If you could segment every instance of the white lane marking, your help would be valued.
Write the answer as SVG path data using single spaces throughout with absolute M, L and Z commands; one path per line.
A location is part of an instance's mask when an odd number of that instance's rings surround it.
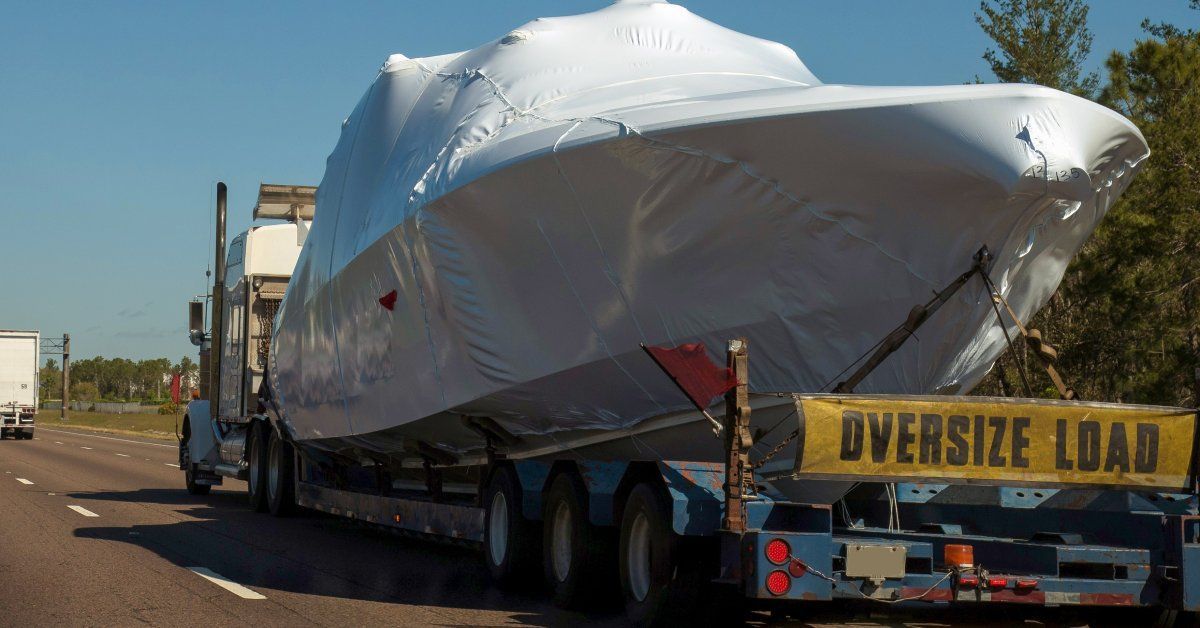
M 91 450 L 93 448 L 85 446 L 82 446 L 79 448 L 87 450 Z
M 16 478 L 17 481 L 23 483 L 21 484 L 30 485 L 34 484 L 33 482 L 23 478 Z
M 58 445 L 62 445 L 63 443 L 59 441 L 55 441 L 54 444 Z
M 178 469 L 179 468 L 177 463 L 164 463 L 166 466 Z
M 127 457 L 131 457 L 127 454 L 119 453 L 115 453 L 116 456 Z
M 204 567 L 188 567 L 192 572 L 244 599 L 266 599 L 265 596 L 239 584 Z
M 88 517 L 98 517 L 99 515 L 81 506 L 75 505 L 68 505 L 67 507 L 72 510 L 83 516 Z
M 72 431 L 56 430 L 48 428 L 38 428 L 47 431 L 55 433 L 67 434 L 73 436 L 77 436 L 95 438 L 143 445 L 173 448 L 174 449 L 178 447 L 176 444 L 169 444 L 153 443 L 141 441 L 103 436 Z

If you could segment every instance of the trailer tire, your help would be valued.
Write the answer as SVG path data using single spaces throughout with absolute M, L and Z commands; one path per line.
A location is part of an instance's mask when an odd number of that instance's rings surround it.
M 296 503 L 294 477 L 294 453 L 292 445 L 283 439 L 277 431 L 268 428 L 269 439 L 267 481 L 267 498 L 269 511 L 273 516 L 282 517 L 291 515 L 295 510 Z
M 627 617 L 631 623 L 640 626 L 659 626 L 693 622 L 702 600 L 701 594 L 706 588 L 702 578 L 702 566 L 686 559 L 682 549 L 683 539 L 673 532 L 671 509 L 659 486 L 643 482 L 631 491 L 624 507 L 620 531 L 619 570 Z
M 268 508 L 266 487 L 267 481 L 267 450 L 266 445 L 269 434 L 263 421 L 254 421 L 249 429 L 247 446 L 248 470 L 247 485 L 249 504 L 254 512 L 267 512 Z
M 528 588 L 531 583 L 536 582 L 541 559 L 541 531 L 535 523 L 522 516 L 519 486 L 515 473 L 511 468 L 502 466 L 494 471 L 483 497 L 485 512 L 484 558 L 492 579 L 503 588 L 513 589 Z
M 561 473 L 554 480 L 544 502 L 543 519 L 543 569 L 545 577 L 551 588 L 553 603 L 562 608 L 580 609 L 595 607 L 606 599 L 610 599 L 616 582 L 615 537 L 613 529 L 595 526 L 589 523 L 587 490 L 573 473 Z

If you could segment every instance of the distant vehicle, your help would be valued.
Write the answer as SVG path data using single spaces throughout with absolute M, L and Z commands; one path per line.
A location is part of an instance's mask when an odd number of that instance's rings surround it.
M 39 381 L 38 377 L 40 338 L 40 331 L 0 330 L 0 438 L 33 439 L 35 420 L 38 409 L 38 397 Z

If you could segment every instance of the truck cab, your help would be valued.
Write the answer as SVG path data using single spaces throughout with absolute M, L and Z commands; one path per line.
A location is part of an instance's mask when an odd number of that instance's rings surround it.
M 223 330 L 220 336 L 220 397 L 216 415 L 220 420 L 238 421 L 254 411 L 254 400 L 265 371 L 274 318 L 282 299 L 303 243 L 306 226 L 294 223 L 255 226 L 239 234 L 230 242 L 226 265 L 222 322 Z
M 225 190 L 223 183 L 218 188 L 217 271 L 209 300 L 211 317 L 205 316 L 205 302 L 191 302 L 189 326 L 193 343 L 200 347 L 201 390 L 186 408 L 180 444 L 180 465 L 188 474 L 189 489 L 220 484 L 222 476 L 245 479 L 246 426 L 257 409 L 257 393 L 265 375 L 274 321 L 313 218 L 316 187 L 262 184 L 253 213 L 254 221 L 283 221 L 272 224 L 256 224 L 231 239 L 224 256 Z

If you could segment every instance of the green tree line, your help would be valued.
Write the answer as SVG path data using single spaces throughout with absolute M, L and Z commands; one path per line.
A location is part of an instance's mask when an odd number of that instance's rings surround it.
M 171 375 L 181 374 L 181 394 L 186 397 L 190 388 L 197 386 L 199 374 L 198 365 L 187 355 L 174 364 L 167 358 L 146 359 L 137 361 L 121 358 L 110 358 L 98 357 L 70 362 L 71 385 L 70 399 L 81 401 L 149 401 L 159 402 L 169 398 Z M 40 371 L 40 395 L 43 400 L 60 398 L 62 383 L 62 368 L 55 359 L 48 359 Z
M 1140 128 L 1152 153 L 1122 198 L 1112 207 L 1069 268 L 1058 291 L 1031 324 L 1060 350 L 1056 366 L 1082 399 L 1194 406 L 1200 405 L 1200 161 L 1200 30 L 1169 24 L 1142 22 L 1143 35 L 1126 50 L 1109 53 L 1103 78 L 1082 73 L 1080 66 L 1091 49 L 1092 37 L 1087 25 L 1088 6 L 1080 0 L 993 0 L 982 2 L 975 18 L 996 46 L 983 54 L 999 81 L 1041 84 L 1092 99 L 1124 115 Z M 1005 355 L 976 394 L 1025 394 L 1018 369 L 1028 372 L 1033 395 L 1052 397 L 1058 394 L 1028 349 L 1019 344 Z M 1190 0 L 1190 9 L 1200 10 L 1200 0 Z

